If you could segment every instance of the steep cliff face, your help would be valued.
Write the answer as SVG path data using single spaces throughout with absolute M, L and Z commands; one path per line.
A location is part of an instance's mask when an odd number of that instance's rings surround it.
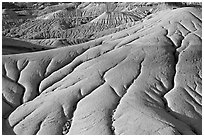
M 147 16 L 139 22 L 121 31 L 92 40 L 88 42 L 69 47 L 65 47 L 36 52 L 19 54 L 7 55 L 2 55 L 2 98 L 3 134 L 53 134 L 84 135 L 88 134 L 99 135 L 107 135 L 148 134 L 155 135 L 164 134 L 173 135 L 182 134 L 187 135 L 202 134 L 202 71 L 201 67 L 202 57 L 202 19 L 201 10 L 192 7 L 161 11 Z

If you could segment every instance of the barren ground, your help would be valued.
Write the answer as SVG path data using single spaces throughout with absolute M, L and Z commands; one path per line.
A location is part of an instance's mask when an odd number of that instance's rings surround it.
M 138 7 L 125 6 L 129 4 L 122 3 L 115 7 L 108 7 L 113 8 L 109 13 L 104 10 L 105 5 L 101 4 L 87 3 L 83 3 L 75 10 L 72 5 L 49 6 L 29 16 L 32 20 L 18 26 L 12 27 L 7 26 L 3 32 L 2 78 L 2 128 L 3 134 L 53 134 L 84 135 L 88 134 L 99 135 L 125 135 L 129 134 L 134 135 L 142 134 L 158 135 L 162 134 L 175 135 L 187 135 L 202 134 L 202 24 L 202 15 L 201 8 L 192 7 L 168 8 L 161 8 L 156 10 L 146 5 L 152 12 L 148 14 Z M 76 24 L 69 24 L 68 20 L 73 18 L 72 23 L 76 21 Z M 94 12 L 96 8 L 99 12 Z M 71 17 L 68 19 L 64 15 Z M 123 10 L 127 12 L 119 12 Z

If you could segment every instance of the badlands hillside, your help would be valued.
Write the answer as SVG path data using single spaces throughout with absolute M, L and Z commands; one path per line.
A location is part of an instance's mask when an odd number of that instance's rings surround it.
M 23 134 L 30 135 L 124 135 L 202 135 L 202 7 L 201 3 L 155 3 L 135 2 L 101 3 L 97 2 L 67 3 L 6 3 L 2 5 L 2 112 L 2 135 L 19 135 Z

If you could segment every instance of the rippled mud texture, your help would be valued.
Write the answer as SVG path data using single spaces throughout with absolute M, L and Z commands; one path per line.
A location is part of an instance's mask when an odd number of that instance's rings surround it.
M 35 52 L 6 55 L 2 55 L 2 128 L 3 134 L 44 134 L 91 135 L 125 135 L 129 134 L 134 135 L 142 134 L 149 135 L 187 135 L 202 134 L 202 71 L 201 67 L 202 57 L 202 20 L 201 10 L 190 7 L 185 7 L 172 10 L 165 10 L 148 15 L 141 21 L 132 26 L 118 32 L 101 37 L 81 44 Z

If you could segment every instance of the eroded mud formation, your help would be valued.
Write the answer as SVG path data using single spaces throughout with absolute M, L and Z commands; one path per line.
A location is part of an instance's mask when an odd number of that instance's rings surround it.
M 7 25 L 3 31 L 3 43 L 2 68 L 2 128 L 3 134 L 28 134 L 83 135 L 89 134 L 98 135 L 136 135 L 140 134 L 151 135 L 157 134 L 184 135 L 202 134 L 202 36 L 202 9 L 200 5 L 176 7 L 161 3 L 115 3 L 109 7 L 107 12 L 107 5 L 102 3 L 61 3 L 59 4 L 42 7 L 44 5 L 39 5 L 39 10 L 32 13 L 32 20 L 18 26 L 10 28 Z M 72 19 L 73 26 L 68 26 L 66 21 Z M 48 31 L 44 31 L 45 27 Z M 85 19 L 84 23 L 81 22 Z

